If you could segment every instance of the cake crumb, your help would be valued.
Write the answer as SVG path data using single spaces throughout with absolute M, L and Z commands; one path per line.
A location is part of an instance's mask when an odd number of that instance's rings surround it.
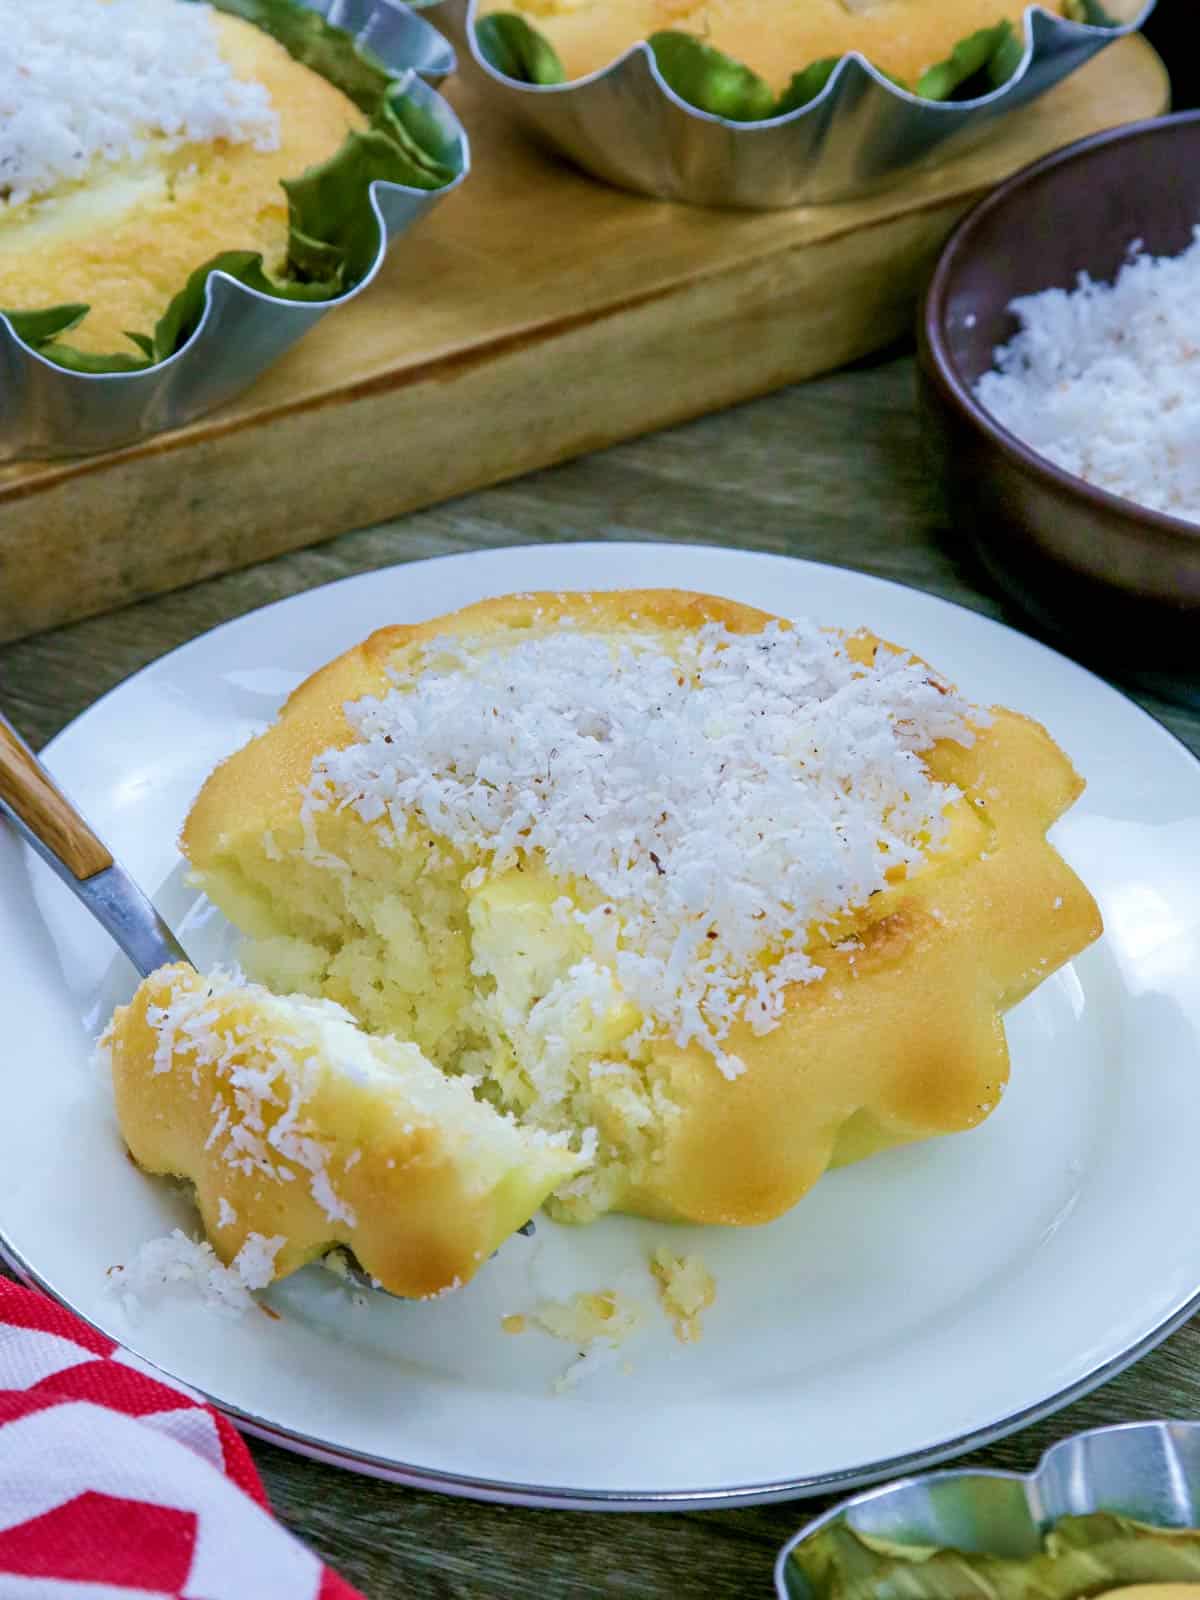
M 509 1315 L 500 1320 L 505 1333 L 519 1333 L 533 1327 L 576 1347 L 577 1356 L 552 1383 L 552 1392 L 561 1394 L 574 1388 L 584 1379 L 617 1367 L 619 1350 L 626 1340 L 642 1326 L 644 1319 L 643 1308 L 616 1287 L 598 1291 L 581 1291 L 563 1301 L 543 1300 L 528 1314 Z
M 319 1258 L 318 1265 L 324 1270 L 344 1281 L 351 1281 L 350 1265 L 343 1248 L 334 1248 L 327 1251 Z
M 651 1271 L 659 1283 L 662 1305 L 673 1321 L 677 1338 L 684 1343 L 698 1342 L 702 1335 L 700 1314 L 714 1303 L 716 1295 L 716 1282 L 701 1258 L 695 1255 L 679 1256 L 663 1245 L 655 1250 L 650 1263 Z
M 537 1306 L 530 1315 L 534 1324 L 554 1337 L 576 1345 L 582 1350 L 601 1339 L 616 1348 L 641 1326 L 643 1320 L 641 1308 L 614 1288 L 600 1291 L 580 1292 L 563 1302 L 547 1301 Z

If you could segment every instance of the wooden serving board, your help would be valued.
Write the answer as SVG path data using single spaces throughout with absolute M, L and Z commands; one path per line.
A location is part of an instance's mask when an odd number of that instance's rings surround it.
M 541 154 L 461 82 L 447 90 L 472 136 L 475 166 L 469 181 L 394 251 L 371 290 L 325 321 L 235 404 L 196 424 L 101 458 L 0 467 L 0 640 L 15 638 L 294 549 L 830 370 L 891 342 L 909 327 L 919 286 L 954 221 L 979 194 L 1039 155 L 1105 127 L 1163 112 L 1170 98 L 1166 72 L 1150 45 L 1133 36 L 1108 49 L 974 153 L 884 195 L 844 205 L 748 215 L 676 206 L 612 191 Z

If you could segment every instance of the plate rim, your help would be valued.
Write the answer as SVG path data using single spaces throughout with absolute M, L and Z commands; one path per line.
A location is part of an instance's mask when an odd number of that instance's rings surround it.
M 416 1490 L 444 1493 L 456 1498 L 517 1507 L 613 1513 L 732 1509 L 785 1502 L 904 1478 L 1000 1440 L 1057 1412 L 1127 1370 L 1200 1310 L 1200 1290 L 1137 1344 L 1046 1399 L 971 1432 L 853 1469 L 730 1488 L 642 1491 L 564 1488 L 524 1484 L 429 1469 L 329 1444 L 297 1430 L 285 1428 L 213 1396 L 122 1341 L 115 1341 L 175 1387 L 182 1383 L 209 1406 L 235 1423 L 241 1432 L 307 1459 Z M 104 1338 L 113 1338 L 40 1277 L 0 1231 L 0 1258 L 29 1286 L 43 1291 Z
M 502 1505 L 604 1512 L 711 1510 L 776 1503 L 871 1485 L 887 1478 L 905 1477 L 996 1441 L 1053 1414 L 1127 1370 L 1200 1311 L 1200 1283 L 1192 1294 L 1142 1337 L 1057 1391 L 966 1433 L 949 1436 L 917 1449 L 834 1471 L 722 1487 L 631 1491 L 531 1484 L 429 1468 L 328 1442 L 221 1400 L 138 1351 L 133 1342 L 114 1340 L 173 1384 L 182 1384 L 249 1435 L 318 1462 L 416 1489 Z M 736 561 L 744 557 L 845 575 L 871 588 L 879 586 L 943 605 L 1020 642 L 1119 699 L 1200 772 L 1200 758 L 1165 723 L 1118 686 L 1072 657 L 1015 626 L 922 587 L 836 563 L 698 541 L 624 540 L 533 541 L 391 563 L 312 586 L 248 610 L 198 633 L 131 672 L 64 725 L 38 753 L 52 758 L 56 744 L 75 733 L 119 691 L 199 644 L 309 596 L 395 572 L 485 557 L 502 564 L 507 558 L 535 551 L 550 556 L 581 552 L 619 559 L 622 552 L 702 553 Z M 0 1257 L 25 1285 L 41 1290 L 105 1338 L 114 1339 L 52 1285 L 10 1241 L 0 1219 Z

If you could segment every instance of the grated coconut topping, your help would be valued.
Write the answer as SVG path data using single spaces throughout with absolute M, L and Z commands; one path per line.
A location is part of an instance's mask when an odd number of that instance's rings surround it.
M 225 1033 L 217 1026 L 221 1013 L 212 1004 L 214 996 L 235 996 L 245 987 L 239 978 L 215 971 L 201 989 L 173 991 L 169 1005 L 147 1007 L 147 1022 L 156 1034 L 154 1073 L 180 1069 L 189 1060 L 198 1067 L 212 1065 L 228 1093 L 228 1100 L 218 1092 L 212 1103 L 213 1122 L 204 1148 L 216 1148 L 230 1168 L 283 1183 L 296 1181 L 299 1172 L 308 1176 L 309 1192 L 331 1222 L 342 1220 L 353 1227 L 357 1220 L 352 1208 L 338 1197 L 328 1171 L 326 1146 L 305 1130 L 304 1110 L 320 1072 L 319 1063 L 298 1039 L 263 1035 L 254 1039 L 255 1052 L 247 1052 L 244 1026 Z M 293 1001 L 295 1010 L 348 1025 L 348 1018 L 341 1009 L 323 1001 Z M 356 1063 L 339 1061 L 340 1070 L 356 1075 Z M 236 1214 L 221 1209 L 221 1225 Z
M 282 1236 L 268 1238 L 256 1233 L 250 1233 L 229 1267 L 223 1265 L 209 1244 L 192 1239 L 178 1228 L 168 1235 L 148 1240 L 127 1263 L 109 1269 L 108 1286 L 118 1297 L 126 1312 L 134 1316 L 145 1305 L 178 1290 L 197 1293 L 205 1306 L 236 1316 L 254 1306 L 251 1291 L 266 1287 L 273 1279 L 275 1257 L 286 1241 Z
M 172 149 L 186 143 L 251 143 L 263 151 L 279 147 L 279 121 L 264 87 L 238 79 L 220 52 L 211 7 L 177 0 L 0 0 L 0 142 L 0 211 L 87 176 L 94 163 L 138 159 L 150 137 Z
M 882 649 L 871 668 L 855 663 L 839 637 L 802 622 L 738 636 L 715 624 L 666 641 L 631 631 L 599 635 L 572 626 L 504 641 L 441 639 L 415 652 L 411 669 L 393 671 L 393 690 L 345 708 L 357 742 L 319 757 L 303 803 L 308 825 L 322 808 L 352 805 L 363 820 L 405 833 L 412 818 L 495 874 L 539 854 L 564 886 L 588 884 L 586 906 L 564 894 L 556 910 L 585 924 L 596 956 L 646 1018 L 643 1034 L 666 1027 L 682 1047 L 697 1040 L 729 1077 L 742 1067 L 721 1045 L 739 1018 L 761 1034 L 779 1025 L 787 986 L 823 975 L 807 950 L 828 922 L 888 886 L 889 870 L 914 867 L 943 836 L 955 788 L 932 780 L 919 754 L 941 738 L 971 743 L 969 720 L 988 720 L 914 661 Z

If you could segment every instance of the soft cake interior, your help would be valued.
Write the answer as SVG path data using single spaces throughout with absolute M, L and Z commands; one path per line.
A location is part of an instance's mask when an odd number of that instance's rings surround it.
M 204 873 L 205 890 L 249 936 L 241 954 L 248 975 L 278 993 L 322 996 L 346 1007 L 369 1031 L 411 1040 L 445 1072 L 472 1076 L 482 1097 L 536 1127 L 599 1135 L 591 1170 L 568 1185 L 549 1205 L 563 1220 L 588 1221 L 643 1186 L 675 1107 L 653 1035 L 627 1048 L 645 1019 L 617 988 L 585 929 L 554 914 L 564 897 L 582 906 L 594 897 L 531 863 L 473 886 L 463 884 L 480 859 L 464 858 L 421 828 L 388 847 L 349 810 L 315 822 L 320 855 L 337 856 L 349 869 L 337 872 L 308 858 L 302 827 L 273 830 L 265 850 L 253 838 Z M 986 821 L 957 803 L 951 833 L 930 871 L 950 871 L 980 851 L 989 833 Z M 896 909 L 899 891 L 844 917 L 822 943 L 848 943 Z M 852 1160 L 871 1120 L 865 1117 L 844 1136 L 844 1158 Z
M 629 1166 L 651 1159 L 662 1121 L 673 1109 L 653 1075 L 653 1046 L 647 1040 L 631 1056 L 614 1053 L 644 1019 L 588 961 L 591 942 L 580 928 L 557 919 L 552 909 L 567 886 L 530 865 L 469 890 L 462 885 L 473 864 L 418 830 L 391 850 L 379 844 L 350 813 L 318 824 L 320 845 L 350 863 L 350 872 L 336 877 L 303 859 L 300 831 L 273 838 L 284 859 L 273 860 L 251 844 L 204 875 L 206 891 L 251 937 L 242 954 L 246 971 L 276 992 L 319 995 L 341 1003 L 369 1030 L 411 1040 L 444 1071 L 476 1078 L 481 1097 L 535 1125 L 582 1134 L 593 1127 L 604 1136 L 592 1171 L 559 1195 L 558 1212 L 582 1221 L 615 1203 L 634 1178 Z

